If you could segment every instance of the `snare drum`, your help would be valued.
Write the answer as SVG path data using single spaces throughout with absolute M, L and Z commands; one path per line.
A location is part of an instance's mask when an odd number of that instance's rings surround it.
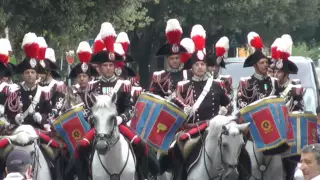
M 84 135 L 90 130 L 90 125 L 86 121 L 83 114 L 83 108 L 82 106 L 78 106 L 70 109 L 58 117 L 56 119 L 52 124 L 58 136 L 62 138 L 67 145 L 69 151 L 72 153 L 74 152 L 77 145 L 77 141 L 81 140 Z
M 318 142 L 317 131 L 317 116 L 314 114 L 310 112 L 293 112 L 289 114 L 289 120 L 292 124 L 293 128 L 295 143 L 290 149 L 289 152 L 285 153 L 283 157 L 289 157 L 294 160 L 299 160 L 301 150 L 305 145 L 317 143 Z
M 147 141 L 151 146 L 160 151 L 167 151 L 171 144 L 177 131 L 181 126 L 184 122 L 187 116 L 180 108 L 171 102 L 157 95 L 149 93 L 142 93 L 138 98 L 135 107 L 135 115 L 131 121 L 130 127 L 143 139 Z
M 285 100 L 281 98 L 274 97 L 270 97 L 264 98 L 255 102 L 240 110 L 241 117 L 246 122 L 250 122 L 249 129 L 252 138 L 255 144 L 257 151 L 263 152 L 266 155 L 273 155 L 280 154 L 288 150 L 290 143 L 294 142 L 294 138 L 291 126 L 288 119 L 288 111 L 285 105 Z

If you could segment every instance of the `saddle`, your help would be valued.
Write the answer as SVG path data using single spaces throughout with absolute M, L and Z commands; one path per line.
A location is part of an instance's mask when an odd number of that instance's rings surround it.
M 176 135 L 175 139 L 180 150 L 183 158 L 185 160 L 187 160 L 191 153 L 197 145 L 201 137 L 205 132 L 205 131 L 208 126 L 208 124 L 207 123 L 203 123 L 198 126 L 190 129 L 186 131 L 181 131 Z

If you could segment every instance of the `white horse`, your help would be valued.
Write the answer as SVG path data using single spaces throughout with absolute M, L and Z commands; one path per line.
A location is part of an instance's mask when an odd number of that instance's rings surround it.
M 36 132 L 34 128 L 30 125 L 20 125 L 13 131 L 12 135 L 3 137 L 5 138 L 12 144 L 14 149 L 19 149 L 25 151 L 31 155 L 32 157 L 33 162 L 32 166 L 33 170 L 33 179 L 37 180 L 37 179 L 41 180 L 43 179 L 50 180 L 52 179 L 49 167 L 45 158 L 38 144 L 38 141 L 39 137 Z
M 261 152 L 257 152 L 254 143 L 251 141 L 247 141 L 246 148 L 249 154 L 252 168 L 250 180 L 281 180 L 285 179 L 285 173 L 283 168 L 282 157 L 281 155 L 266 156 Z
M 96 102 L 92 109 L 93 115 L 95 119 L 95 126 L 96 136 L 94 144 L 94 153 L 92 163 L 91 165 L 92 169 L 92 174 L 93 180 L 111 180 L 116 179 L 127 180 L 131 180 L 135 179 L 136 171 L 136 160 L 130 144 L 125 139 L 119 131 L 116 120 L 117 112 L 116 106 L 114 102 L 116 102 L 116 96 L 111 97 L 106 95 L 99 95 L 95 97 Z
M 236 117 L 230 116 L 226 116 L 218 115 L 209 121 L 209 125 L 206 130 L 206 136 L 203 140 L 203 146 L 200 152 L 199 160 L 196 163 L 189 171 L 187 177 L 188 180 L 202 180 L 225 179 L 229 179 L 229 180 L 238 178 L 238 173 L 237 169 L 238 163 L 238 158 L 240 154 L 241 150 L 244 145 L 243 135 L 240 133 L 248 127 L 249 123 L 243 124 L 238 124 L 232 120 L 236 120 Z

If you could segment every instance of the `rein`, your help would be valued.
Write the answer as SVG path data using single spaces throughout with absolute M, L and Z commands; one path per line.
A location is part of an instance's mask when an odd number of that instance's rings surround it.
M 258 178 L 254 177 L 254 178 L 263 180 L 264 179 L 264 175 L 263 177 L 265 171 L 267 170 L 269 166 L 272 161 L 272 157 L 270 160 L 267 164 L 260 164 L 258 160 L 256 155 L 254 143 L 253 146 L 253 151 L 256 162 L 259 168 L 257 169 L 259 170 L 261 174 L 261 178 Z
M 37 164 L 41 169 L 41 166 L 39 158 L 39 152 L 37 152 L 41 149 L 37 149 L 37 142 L 36 144 L 37 140 L 34 144 L 34 148 L 35 150 L 33 155 L 32 156 L 33 161 L 32 164 L 32 179 L 34 174 L 35 175 L 36 175 L 34 179 L 37 179 L 37 175 L 39 170 L 39 168 L 36 168 L 36 162 Z
M 203 146 L 204 156 L 204 163 L 207 174 L 209 178 L 209 180 L 213 180 L 217 178 L 221 178 L 219 179 L 221 180 L 223 176 L 223 173 L 219 173 L 217 176 L 213 177 L 210 176 L 209 170 L 206 164 L 206 157 L 208 158 L 211 164 L 213 164 L 213 161 L 208 154 L 207 150 L 206 152 L 205 144 L 206 144 L 204 139 L 200 134 L 200 138 L 202 142 Z M 221 145 L 222 146 L 221 142 L 222 140 L 222 135 L 227 135 L 227 131 L 222 131 L 219 137 L 218 143 L 220 152 L 221 164 L 229 168 L 233 168 L 231 169 L 237 168 L 238 164 L 232 165 L 228 163 L 225 162 L 223 156 L 222 149 Z M 226 169 L 223 167 L 221 168 L 217 168 L 217 170 L 222 170 L 222 172 Z M 198 132 L 200 133 L 200 129 L 198 124 L 197 123 Z M 205 134 L 205 139 L 207 135 L 208 134 Z
M 122 173 L 127 165 L 129 159 L 129 155 L 130 149 L 128 146 L 127 156 L 126 161 L 123 167 L 119 173 L 117 174 L 115 173 L 111 174 L 103 164 L 103 163 L 100 157 L 99 152 L 98 154 L 98 158 L 100 162 L 100 163 L 105 171 L 110 177 L 110 179 L 120 179 L 120 177 Z
M 116 126 L 116 124 L 114 124 L 113 128 L 110 134 L 97 134 L 98 137 L 95 138 L 95 144 L 93 148 L 94 150 L 98 141 L 101 140 L 105 141 L 107 144 L 107 151 L 108 151 L 118 143 L 120 139 L 120 135 L 114 139 L 116 140 L 112 142 Z M 126 167 L 129 159 L 130 147 L 128 143 L 128 149 L 126 161 L 123 167 L 119 173 L 110 173 L 106 167 L 104 165 L 98 152 L 97 154 L 98 158 L 101 165 L 105 171 L 110 177 L 110 179 L 120 180 L 120 177 L 122 173 Z M 95 151 L 97 151 L 96 149 Z M 107 152 L 106 153 L 107 155 Z

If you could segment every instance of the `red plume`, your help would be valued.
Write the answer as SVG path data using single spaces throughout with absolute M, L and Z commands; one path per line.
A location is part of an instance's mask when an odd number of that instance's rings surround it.
M 93 46 L 93 53 L 95 53 L 95 54 L 102 51 L 105 47 L 105 46 L 101 38 L 101 37 L 99 33 L 95 40 Z
M 277 47 L 272 47 L 271 50 L 271 57 L 274 59 L 279 59 L 280 58 L 280 54 L 279 53 L 281 52 L 277 51 Z
M 192 54 L 186 52 L 184 53 L 180 53 L 180 62 L 182 63 L 186 63 L 188 59 L 190 59 L 192 55 Z
M 229 47 L 229 39 L 225 36 L 221 38 L 220 38 L 216 44 L 215 46 L 216 56 L 219 57 L 224 56 L 227 51 L 228 53 Z
M 90 46 L 88 42 L 84 41 L 82 41 L 79 45 L 77 50 L 77 54 L 80 62 L 83 63 L 88 63 L 90 60 L 92 52 Z
M 219 57 L 224 55 L 226 52 L 226 50 L 222 47 L 216 47 L 216 56 L 220 56 Z
M 43 60 L 45 59 L 45 55 L 47 47 L 48 47 L 46 42 L 44 38 L 42 37 L 37 37 L 37 43 L 39 44 L 38 57 L 37 59 L 39 60 Z
M 122 32 L 120 32 L 117 37 L 115 42 L 118 43 L 120 43 L 121 44 L 123 49 L 125 53 L 127 53 L 130 42 L 129 38 L 127 34 L 128 33 Z
M 122 46 L 125 53 L 128 51 L 129 43 L 127 42 L 123 42 L 119 44 L 123 45 Z
M 7 64 L 9 60 L 9 52 L 8 48 L 4 42 L 3 44 L 1 40 L 0 45 L 0 62 L 4 64 Z
M 36 59 L 38 57 L 39 45 L 37 42 L 37 36 L 33 33 L 28 33 L 24 36 L 22 46 L 25 54 L 27 58 L 34 58 Z
M 113 63 L 115 64 L 115 67 L 122 68 L 125 66 L 125 62 L 121 61 Z
M 9 57 L 7 56 L 8 55 L 0 54 L 0 62 L 4 64 L 7 64 L 9 60 Z
M 193 27 L 191 33 L 191 38 L 193 41 L 195 45 L 195 51 L 202 50 L 205 48 L 205 43 L 206 33 L 204 29 L 201 25 L 196 25 L 194 26 Z
M 258 34 L 254 32 L 250 32 L 247 37 L 248 38 L 248 42 L 250 46 L 254 47 L 255 49 L 259 49 L 263 48 L 263 44 L 262 40 Z
M 110 24 L 112 23 L 106 22 L 102 24 L 101 27 L 100 33 L 106 49 L 108 50 L 106 51 L 114 52 L 114 46 L 116 34 L 114 29 L 112 25 Z
M 280 59 L 284 60 L 288 60 L 289 56 L 290 58 L 290 53 L 286 52 L 280 52 Z
M 166 34 L 167 40 L 169 44 L 179 44 L 180 40 L 181 37 L 183 32 L 179 22 L 177 19 L 169 19 L 167 22 L 166 30 Z

